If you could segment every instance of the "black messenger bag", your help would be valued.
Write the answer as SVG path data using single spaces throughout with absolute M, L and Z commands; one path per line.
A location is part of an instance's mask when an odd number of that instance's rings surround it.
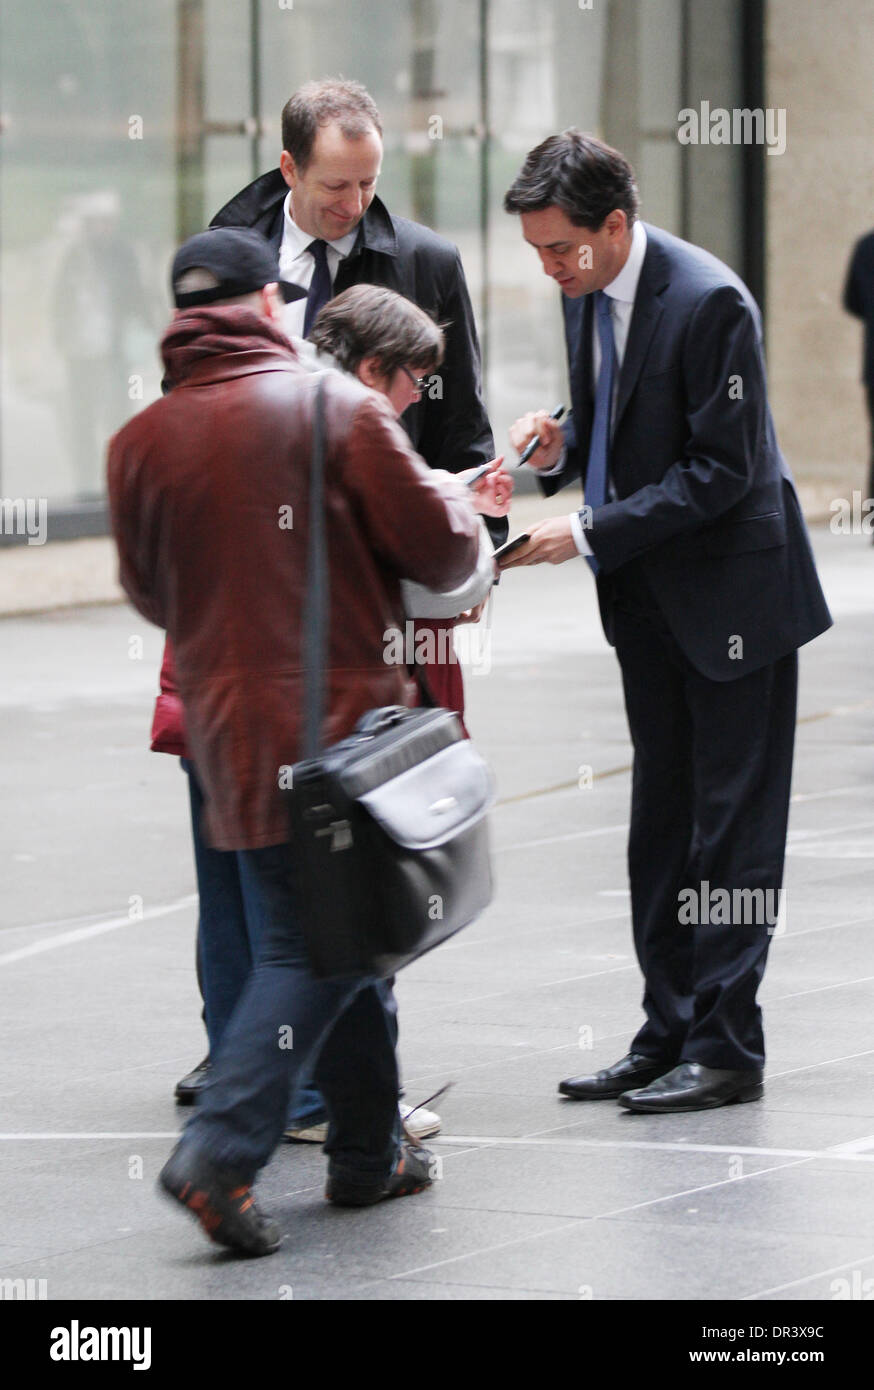
M 489 903 L 493 892 L 486 816 L 493 799 L 492 779 L 486 764 L 463 733 L 457 714 L 445 709 L 390 706 L 365 713 L 351 735 L 325 751 L 321 747 L 329 589 L 324 504 L 324 383 L 318 382 L 315 404 L 304 635 L 305 679 L 304 760 L 294 765 L 287 795 L 301 923 L 313 971 L 321 977 L 366 973 L 387 977 L 468 925 Z

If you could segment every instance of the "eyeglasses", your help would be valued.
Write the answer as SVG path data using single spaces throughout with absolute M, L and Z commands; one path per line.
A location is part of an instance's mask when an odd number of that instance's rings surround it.
M 404 373 L 418 394 L 421 395 L 426 388 L 426 379 L 421 377 L 415 377 L 405 365 L 400 368 Z

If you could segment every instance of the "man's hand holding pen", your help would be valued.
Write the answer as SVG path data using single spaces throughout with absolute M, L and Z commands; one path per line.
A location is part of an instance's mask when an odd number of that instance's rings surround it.
M 528 541 L 499 562 L 502 569 L 544 563 L 559 564 L 578 556 L 569 516 L 548 518 L 530 528 Z M 542 411 L 530 412 L 517 420 L 509 430 L 510 442 L 521 456 L 534 438 L 539 435 L 540 442 L 528 460 L 529 466 L 539 471 L 548 471 L 557 465 L 564 447 L 564 434 L 555 416 Z
M 564 413 L 563 408 L 559 407 L 551 415 L 545 411 L 530 412 L 516 421 L 509 430 L 509 440 L 521 458 L 535 437 L 539 436 L 540 442 L 526 462 L 533 468 L 539 471 L 554 468 L 558 462 L 564 446 L 564 436 L 557 417 L 558 412 Z

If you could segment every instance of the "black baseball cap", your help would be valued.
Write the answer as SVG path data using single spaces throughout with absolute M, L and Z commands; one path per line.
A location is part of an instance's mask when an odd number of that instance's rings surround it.
M 307 297 L 307 291 L 299 286 L 281 280 L 277 257 L 270 243 L 259 233 L 250 228 L 234 227 L 215 227 L 191 237 L 183 243 L 174 256 L 171 273 L 171 291 L 177 309 L 208 304 L 257 291 L 267 284 L 276 283 L 286 303 Z M 219 281 L 217 287 L 183 293 L 177 292 L 176 285 L 183 273 L 196 268 L 209 270 Z

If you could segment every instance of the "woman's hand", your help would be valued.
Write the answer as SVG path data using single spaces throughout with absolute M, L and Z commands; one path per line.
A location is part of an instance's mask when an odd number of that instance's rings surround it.
M 471 489 L 471 499 L 475 509 L 479 514 L 495 517 L 502 517 L 508 515 L 515 483 L 514 478 L 502 468 L 503 456 L 499 456 L 490 462 L 489 469 Z M 475 470 L 467 470 L 456 475 L 463 484 L 472 475 Z
M 488 596 L 473 608 L 459 615 L 456 620 L 457 625 L 479 622 L 488 602 Z

